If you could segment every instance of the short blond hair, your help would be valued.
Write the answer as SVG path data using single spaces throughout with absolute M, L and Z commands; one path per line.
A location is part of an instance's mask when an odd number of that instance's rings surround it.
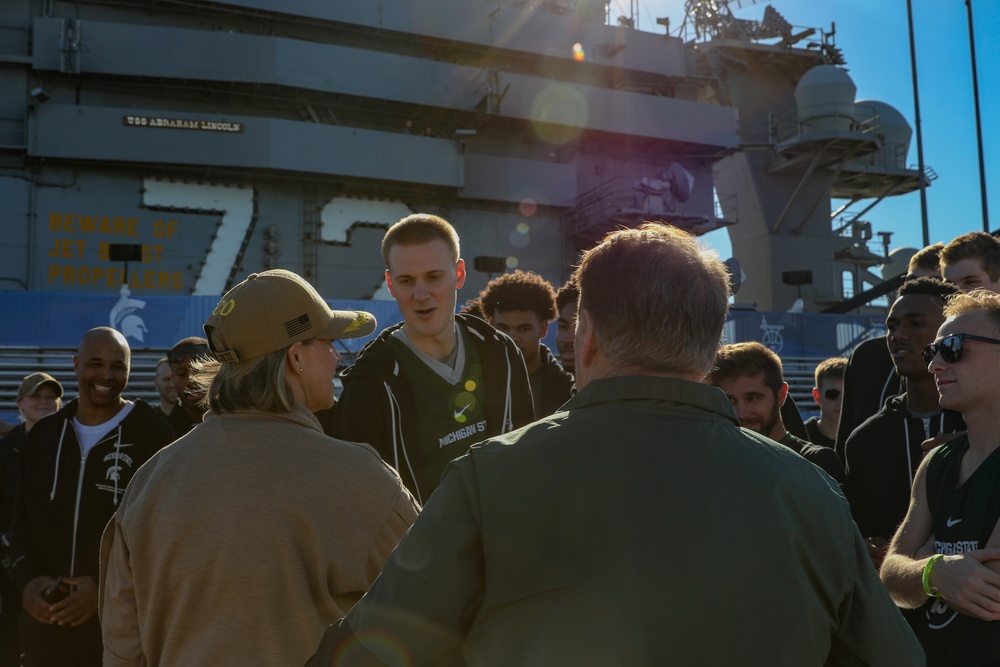
M 946 318 L 955 317 L 981 311 L 985 313 L 995 329 L 995 334 L 1000 334 L 1000 294 L 985 289 L 978 289 L 967 292 L 960 292 L 950 297 L 945 305 L 943 313 Z
M 446 220 L 436 215 L 420 213 L 406 216 L 391 226 L 384 236 L 381 246 L 381 252 L 387 268 L 389 264 L 388 259 L 392 247 L 396 245 L 408 246 L 421 245 L 437 240 L 443 240 L 451 252 L 453 261 L 458 262 L 460 255 L 460 244 L 458 235 L 453 226 Z

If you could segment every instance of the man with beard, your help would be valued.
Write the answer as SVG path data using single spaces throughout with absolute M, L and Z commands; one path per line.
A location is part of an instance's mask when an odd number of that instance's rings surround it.
M 937 278 L 924 277 L 905 282 L 900 288 L 886 320 L 888 346 L 897 375 L 906 380 L 906 390 L 902 395 L 888 398 L 882 410 L 859 426 L 847 439 L 845 449 L 848 495 L 854 516 L 877 569 L 881 566 L 891 537 L 905 516 L 915 473 L 924 455 L 920 444 L 938 434 L 962 431 L 965 427 L 960 414 L 941 408 L 934 380 L 922 358 L 923 348 L 932 343 L 943 320 L 946 298 L 958 291 Z
M 781 407 L 788 396 L 788 385 L 783 379 L 783 371 L 780 359 L 772 350 L 757 342 L 747 342 L 725 345 L 718 351 L 714 370 L 709 374 L 707 382 L 723 390 L 735 409 L 741 425 L 788 447 L 824 470 L 842 486 L 846 481 L 841 463 L 833 450 L 812 444 L 789 433 L 781 419 Z
M 14 511 L 11 540 L 14 582 L 22 589 L 21 664 L 25 667 L 101 666 L 103 650 L 100 625 L 97 618 L 100 539 L 135 471 L 158 450 L 172 440 L 170 428 L 159 411 L 141 400 L 129 401 L 121 398 L 129 380 L 130 348 L 121 333 L 108 327 L 98 327 L 85 333 L 73 360 L 80 395 L 54 414 L 40 420 L 28 434 L 22 452 L 21 485 Z

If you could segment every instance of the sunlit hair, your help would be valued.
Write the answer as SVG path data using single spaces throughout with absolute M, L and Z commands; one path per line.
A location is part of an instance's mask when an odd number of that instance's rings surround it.
M 976 259 L 980 261 L 980 266 L 989 276 L 991 281 L 996 281 L 1000 276 L 1000 241 L 991 235 L 984 232 L 971 232 L 957 237 L 942 248 L 939 258 L 942 269 L 946 267 L 967 259 Z
M 561 312 L 566 305 L 577 302 L 579 297 L 579 291 L 574 278 L 570 278 L 563 286 L 559 288 L 556 294 L 556 306 L 557 312 Z
M 754 341 L 726 345 L 719 349 L 715 362 L 715 367 L 708 377 L 709 383 L 717 386 L 723 382 L 742 377 L 755 377 L 762 374 L 764 385 L 773 390 L 777 397 L 784 382 L 782 363 L 777 354 L 759 342 Z
M 945 281 L 942 278 L 926 276 L 912 279 L 906 281 L 897 289 L 897 298 L 913 294 L 921 294 L 930 296 L 937 299 L 943 304 L 959 291 L 954 285 Z
M 484 320 L 486 319 L 479 300 L 477 296 L 476 298 L 467 300 L 460 308 L 459 311 L 461 314 L 474 316 Z
M 253 359 L 232 363 L 222 363 L 208 359 L 201 359 L 192 363 L 192 377 L 205 394 L 201 404 L 215 413 L 222 413 L 249 410 L 270 413 L 283 414 L 291 412 L 296 404 L 292 391 L 285 379 L 288 347 Z M 316 339 L 302 341 L 303 345 L 312 345 Z M 222 341 L 215 341 L 216 331 L 212 330 L 213 345 Z
M 725 266 L 712 252 L 703 249 L 694 236 L 678 229 L 657 223 L 646 223 L 635 229 L 622 229 L 609 234 L 593 248 L 584 253 L 575 277 L 580 293 L 580 310 L 589 313 L 597 343 L 608 362 L 617 367 L 636 367 L 657 372 L 688 375 L 694 373 L 703 377 L 712 367 L 728 312 L 729 278 Z
M 961 292 L 949 298 L 944 309 L 944 316 L 948 318 L 983 311 L 994 328 L 994 335 L 1000 335 L 1000 294 L 985 289 L 977 289 L 967 292 Z
M 815 369 L 814 374 L 815 387 L 820 388 L 825 380 L 832 380 L 843 379 L 848 361 L 847 357 L 835 357 L 822 360 Z
M 451 253 L 453 261 L 457 262 L 460 257 L 460 244 L 458 236 L 453 226 L 441 217 L 430 214 L 414 214 L 403 218 L 390 227 L 383 238 L 381 249 L 383 258 L 388 269 L 388 260 L 391 248 L 395 245 L 409 246 L 422 245 L 437 240 L 441 240 L 445 242 Z
M 929 245 L 917 251 L 910 259 L 908 265 L 908 273 L 912 274 L 916 270 L 929 271 L 940 274 L 940 254 L 945 245 L 939 242 L 935 244 Z
M 490 281 L 479 295 L 480 306 L 487 320 L 491 322 L 496 312 L 523 311 L 532 311 L 543 323 L 556 318 L 555 292 L 549 282 L 537 273 L 518 270 L 511 273 L 503 274 Z

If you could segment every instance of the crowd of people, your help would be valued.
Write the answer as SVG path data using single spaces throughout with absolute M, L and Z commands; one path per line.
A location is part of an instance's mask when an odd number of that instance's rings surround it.
M 0 665 L 43 667 L 171 665 L 662 665 L 1000 665 L 1000 457 L 1000 365 L 1000 240 L 977 231 L 917 252 L 885 318 L 887 334 L 816 366 L 812 395 L 819 415 L 804 421 L 789 397 L 780 357 L 759 342 L 720 344 L 730 298 L 727 268 L 687 233 L 657 223 L 615 231 L 583 253 L 572 279 L 557 289 L 537 274 L 520 270 L 493 278 L 477 297 L 456 308 L 467 274 L 456 229 L 438 215 L 414 214 L 391 226 L 381 244 L 385 278 L 404 321 L 381 331 L 342 374 L 343 392 L 335 402 L 333 380 L 341 360 L 334 341 L 376 333 L 375 317 L 363 311 L 333 311 L 305 279 L 282 269 L 252 274 L 223 296 L 200 334 L 179 340 L 155 368 L 156 405 L 125 398 L 131 367 L 130 346 L 118 331 L 102 326 L 83 333 L 73 363 L 80 394 L 64 402 L 63 385 L 45 372 L 26 375 L 16 396 L 22 423 L 0 441 Z M 555 324 L 556 354 L 542 342 Z

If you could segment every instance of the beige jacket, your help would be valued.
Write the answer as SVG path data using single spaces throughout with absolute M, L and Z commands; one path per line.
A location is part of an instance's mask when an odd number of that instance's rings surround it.
M 397 476 L 369 445 L 343 442 L 325 436 L 316 418 L 303 408 L 291 414 L 233 413 L 207 416 L 203 424 L 158 453 L 136 473 L 103 537 L 101 566 L 100 605 L 105 648 L 103 665 L 293 665 L 305 662 L 328 625 L 345 615 L 379 574 L 389 554 L 417 515 L 418 507 Z

